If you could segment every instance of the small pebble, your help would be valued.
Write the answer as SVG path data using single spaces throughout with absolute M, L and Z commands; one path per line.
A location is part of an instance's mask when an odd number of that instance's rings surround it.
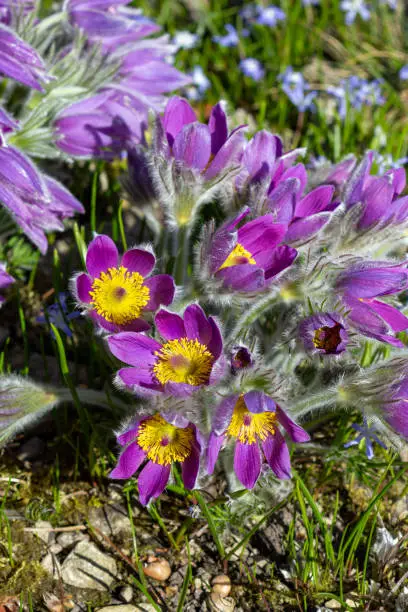
M 165 581 L 170 577 L 171 573 L 171 568 L 169 563 L 166 559 L 162 558 L 156 558 L 156 560 L 148 564 L 143 570 L 146 575 L 159 581 Z
M 120 594 L 121 599 L 127 603 L 131 602 L 133 598 L 133 590 L 131 586 L 130 585 L 126 585 L 121 589 L 119 594 Z
M 223 597 L 227 597 L 231 591 L 231 581 L 229 577 L 225 575 L 218 575 L 213 579 L 212 584 L 212 592 L 218 594 Z

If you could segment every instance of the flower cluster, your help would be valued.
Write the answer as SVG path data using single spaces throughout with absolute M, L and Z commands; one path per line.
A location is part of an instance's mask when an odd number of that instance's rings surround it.
M 150 144 L 136 146 L 129 156 L 129 175 L 124 183 L 155 222 L 150 227 L 160 227 L 157 245 L 162 231 L 171 232 L 177 246 L 171 274 L 158 272 L 169 271 L 169 259 L 156 258 L 151 245 L 136 245 L 120 257 L 115 243 L 106 235 L 97 235 L 88 246 L 85 272 L 73 276 L 73 292 L 84 314 L 90 317 L 119 365 L 115 378 L 116 385 L 139 398 L 144 407 L 117 436 L 122 450 L 112 477 L 122 479 L 137 475 L 141 502 L 145 504 L 161 494 L 178 463 L 185 486 L 190 489 L 215 471 L 219 456 L 226 459 L 233 449 L 236 480 L 251 490 L 269 467 L 278 479 L 290 478 L 291 470 L 288 445 L 284 430 L 294 444 L 308 442 L 309 434 L 295 421 L 313 408 L 305 406 L 295 368 L 305 358 L 323 379 L 329 377 L 335 360 L 346 364 L 353 377 L 348 388 L 359 389 L 360 363 L 358 349 L 371 341 L 389 345 L 392 352 L 404 347 L 408 318 L 403 311 L 401 297 L 408 288 L 408 266 L 405 260 L 398 259 L 393 238 L 396 231 L 406 232 L 405 172 L 397 167 L 377 176 L 371 174 L 374 156 L 371 152 L 358 164 L 352 156 L 323 172 L 308 170 L 299 160 L 303 150 L 284 152 L 281 138 L 264 130 L 247 139 L 242 125 L 230 132 L 224 108 L 220 103 L 210 110 L 207 122 L 201 122 L 187 100 L 173 96 L 157 120 Z M 380 393 L 370 409 L 388 426 L 405 436 L 404 382 Z M 368 426 L 355 426 L 360 435 L 349 447 L 365 439 L 370 458 L 373 454 L 370 440 L 381 441 Z M 219 214 L 217 222 L 202 211 L 208 203 Z M 285 378 L 281 378 L 279 370 L 286 352 Z M 380 260 L 375 257 L 380 243 L 386 256 Z M 346 389 L 341 397 L 353 398 L 353 393 Z

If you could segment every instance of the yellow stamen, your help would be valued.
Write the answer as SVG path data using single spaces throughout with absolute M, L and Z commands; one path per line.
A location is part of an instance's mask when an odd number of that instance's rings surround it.
M 171 425 L 162 417 L 158 413 L 152 417 L 142 422 L 139 427 L 137 440 L 138 444 L 147 454 L 147 458 L 161 465 L 168 465 L 177 461 L 182 462 L 188 458 L 190 454 L 194 437 L 191 427 L 181 428 Z
M 150 296 L 149 288 L 143 284 L 143 278 L 139 273 L 128 271 L 126 267 L 121 266 L 118 268 L 110 268 L 105 272 L 101 272 L 99 277 L 94 280 L 90 294 L 93 297 L 91 303 L 98 314 L 104 317 L 109 322 L 119 325 L 123 325 L 130 322 L 139 317 L 143 309 L 148 303 Z
M 231 421 L 226 432 L 230 436 L 237 438 L 242 443 L 251 444 L 255 443 L 258 437 L 263 442 L 268 435 L 274 435 L 277 418 L 276 414 L 272 412 L 252 413 L 247 409 L 243 396 L 241 396 L 235 405 Z
M 159 358 L 153 368 L 154 372 L 158 381 L 162 384 L 169 382 L 182 383 L 186 383 L 194 386 L 208 383 L 214 359 L 208 348 L 197 340 L 189 340 L 185 337 L 180 339 L 172 340 L 164 344 L 160 350 L 155 353 Z
M 251 253 L 247 250 L 238 242 L 233 250 L 218 270 L 238 265 L 244 264 L 248 264 L 255 265 L 256 262 Z
M 320 350 L 324 350 L 328 353 L 334 353 L 341 342 L 341 338 L 340 334 L 342 327 L 339 323 L 337 323 L 331 327 L 327 326 L 323 326 L 315 331 L 313 339 L 313 343 L 316 348 Z

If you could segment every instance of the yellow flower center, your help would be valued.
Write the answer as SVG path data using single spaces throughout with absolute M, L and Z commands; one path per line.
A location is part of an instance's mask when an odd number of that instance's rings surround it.
M 244 264 L 248 264 L 255 265 L 256 262 L 251 253 L 247 250 L 238 242 L 235 247 L 224 262 L 220 267 L 218 271 L 226 268 L 238 265 Z
M 242 443 L 251 444 L 255 443 L 258 437 L 263 442 L 268 435 L 274 435 L 277 418 L 275 412 L 251 413 L 247 408 L 243 396 L 241 396 L 235 405 L 231 421 L 226 432 L 227 435 L 237 438 Z
M 157 380 L 162 384 L 170 382 L 181 383 L 186 383 L 195 386 L 205 384 L 208 382 L 210 376 L 214 358 L 206 346 L 195 340 L 189 340 L 186 338 L 182 338 L 169 341 L 163 345 L 161 349 L 155 353 L 159 357 L 153 368 Z
M 191 428 L 181 428 L 171 425 L 162 417 L 158 413 L 140 424 L 137 439 L 137 444 L 147 453 L 147 458 L 161 465 L 167 465 L 177 461 L 182 462 L 188 458 L 191 453 L 191 449 L 194 437 L 193 432 Z
M 101 272 L 99 277 L 94 280 L 90 294 L 93 297 L 91 303 L 94 307 L 97 313 L 105 318 L 109 322 L 119 325 L 124 325 L 138 318 L 149 300 L 150 296 L 149 288 L 143 284 L 143 278 L 139 273 L 128 271 L 126 267 L 121 266 L 118 268 L 110 268 L 105 272 Z

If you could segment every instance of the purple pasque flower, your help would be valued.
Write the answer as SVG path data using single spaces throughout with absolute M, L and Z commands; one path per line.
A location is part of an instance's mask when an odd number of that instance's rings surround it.
M 299 325 L 299 334 L 307 352 L 312 354 L 327 355 L 338 355 L 345 351 L 348 341 L 348 335 L 345 322 L 342 316 L 335 312 L 319 312 L 308 317 L 302 320 Z
M 67 7 L 72 23 L 85 31 L 90 42 L 100 45 L 106 54 L 106 61 L 117 67 L 117 71 L 111 82 L 98 90 L 94 95 L 69 106 L 58 115 L 55 122 L 57 145 L 68 154 L 83 157 L 97 157 L 110 160 L 117 156 L 131 144 L 144 142 L 144 133 L 147 126 L 149 109 L 162 112 L 166 99 L 165 94 L 191 83 L 191 78 L 178 71 L 167 59 L 176 53 L 177 47 L 169 41 L 168 35 L 152 39 L 146 37 L 160 29 L 157 25 L 146 19 L 135 9 L 124 7 L 128 0 L 97 0 L 93 2 L 86 0 L 68 0 Z
M 187 307 L 183 316 L 161 309 L 155 317 L 155 327 L 164 340 L 163 344 L 140 333 L 124 332 L 108 337 L 108 344 L 113 355 L 131 367 L 121 369 L 117 374 L 117 382 L 131 389 L 135 393 L 143 396 L 164 393 L 180 397 L 187 397 L 204 385 L 210 385 L 222 375 L 224 367 L 222 356 L 222 338 L 218 325 L 212 317 L 207 318 L 200 305 L 192 304 Z
M 73 290 L 80 304 L 94 321 L 103 329 L 111 332 L 128 331 L 147 331 L 151 326 L 142 318 L 145 312 L 155 311 L 162 305 L 169 305 L 173 300 L 175 289 L 173 278 L 165 273 L 149 277 L 156 264 L 155 255 L 149 250 L 137 248 L 128 249 L 120 259 L 116 245 L 111 238 L 105 235 L 97 235 L 89 245 L 86 256 L 86 265 L 88 273 L 81 273 L 73 278 Z
M 44 313 L 36 318 L 36 322 L 44 324 L 50 323 L 65 333 L 68 337 L 72 337 L 72 332 L 68 324 L 70 321 L 81 316 L 81 312 L 75 311 L 69 312 L 67 301 L 69 294 L 66 292 L 60 292 L 56 302 L 46 308 Z M 51 329 L 51 336 L 54 337 L 54 333 Z
M 220 103 L 212 108 L 208 124 L 199 123 L 195 113 L 187 100 L 173 95 L 167 103 L 162 122 L 164 134 L 160 144 L 161 152 L 169 158 L 173 158 L 187 167 L 199 172 L 205 180 L 212 180 L 226 169 L 239 161 L 245 145 L 245 138 L 240 127 L 229 133 L 227 123 L 227 117 Z
M 286 479 L 291 477 L 291 471 L 289 451 L 285 440 L 279 429 L 281 424 L 294 442 L 308 442 L 310 438 L 306 431 L 298 425 L 265 393 L 257 391 L 252 391 L 241 395 L 232 395 L 223 400 L 216 410 L 207 449 L 207 473 L 212 474 L 220 451 L 224 442 L 235 438 L 234 470 L 241 483 L 248 489 L 252 489 L 256 483 L 260 474 L 264 459 L 279 479 Z
M 353 429 L 358 433 L 357 437 L 345 444 L 344 443 L 344 448 L 348 448 L 359 445 L 364 439 L 365 443 L 366 456 L 370 460 L 374 457 L 373 442 L 377 443 L 379 445 L 386 450 L 387 447 L 378 437 L 375 432 L 375 428 L 368 426 L 367 419 L 364 415 L 362 425 L 355 423 L 352 424 Z
M 0 132 L 3 134 L 13 131 L 17 130 L 19 126 L 18 122 L 7 113 L 4 109 L 0 107 Z
M 209 256 L 209 272 L 227 288 L 236 291 L 244 292 L 259 291 L 272 281 L 276 276 L 291 265 L 297 256 L 297 251 L 289 246 L 280 244 L 286 232 L 286 226 L 276 222 L 272 214 L 264 215 L 246 223 L 237 229 L 238 224 L 250 213 L 250 209 L 247 207 L 233 219 L 225 224 L 215 234 L 211 244 Z
M 46 66 L 36 50 L 24 41 L 12 30 L 6 26 L 0 23 L 0 73 L 21 83 L 26 86 L 40 91 L 44 91 L 42 84 L 47 83 L 50 79 L 46 72 Z
M 310 87 L 300 72 L 294 71 L 292 67 L 288 66 L 285 71 L 279 75 L 278 80 L 282 83 L 282 88 L 291 101 L 297 108 L 301 112 L 305 112 L 308 110 L 314 110 L 314 105 L 313 101 L 318 92 L 310 91 Z
M 83 30 L 90 41 L 102 45 L 103 51 L 111 51 L 123 45 L 133 43 L 149 35 L 159 31 L 160 27 L 152 21 L 143 16 L 140 10 L 125 6 L 130 4 L 130 0 L 65 0 L 65 7 L 71 24 Z
M 184 485 L 188 489 L 194 488 L 198 473 L 202 446 L 201 436 L 195 425 L 180 415 L 157 414 L 143 418 L 117 437 L 118 443 L 124 448 L 119 456 L 118 465 L 110 474 L 110 478 L 119 479 L 127 479 L 134 475 L 143 464 L 143 467 L 138 476 L 138 485 L 140 501 L 143 505 L 148 504 L 150 500 L 159 497 L 167 485 L 171 470 L 171 465 L 177 462 L 181 465 L 181 475 Z
M 361 214 L 356 227 L 361 231 L 374 226 L 396 225 L 404 222 L 408 219 L 408 196 L 398 197 L 404 190 L 406 183 L 406 174 L 404 168 L 393 168 L 385 172 L 383 176 L 378 177 L 370 175 L 370 171 L 374 157 L 373 152 L 369 152 L 350 177 L 344 188 L 343 199 L 348 210 L 358 204 L 361 206 Z
M 0 262 L 0 288 L 1 290 L 6 288 L 15 282 L 15 280 L 11 275 L 6 272 L 6 266 L 4 263 Z M 1 295 L 0 296 L 0 308 L 5 301 L 5 298 Z
M 245 58 L 239 62 L 239 67 L 243 74 L 248 77 L 255 81 L 260 81 L 265 75 L 265 70 L 262 65 L 260 61 L 254 58 Z
M 235 27 L 231 24 L 226 24 L 225 27 L 227 34 L 222 36 L 214 36 L 213 41 L 217 43 L 223 47 L 236 47 L 239 43 L 239 36 Z
M 341 10 L 346 13 L 345 17 L 345 21 L 347 25 L 351 25 L 355 20 L 358 15 L 366 22 L 370 17 L 370 9 L 365 0 L 342 0 L 340 4 Z
M 274 27 L 280 22 L 286 20 L 286 15 L 284 11 L 278 7 L 271 5 L 266 7 L 260 6 L 258 8 L 258 12 L 257 16 L 255 20 L 259 25 L 265 25 L 270 27 Z
M 360 333 L 368 337 L 402 348 L 403 344 L 394 334 L 408 329 L 408 318 L 392 305 L 377 299 L 402 292 L 408 288 L 408 271 L 405 264 L 395 264 L 388 262 L 364 262 L 350 267 L 339 275 L 335 287 L 341 294 L 342 302 L 348 313 L 347 320 Z
M 333 211 L 340 203 L 332 200 L 335 190 L 335 185 L 320 185 L 306 194 L 304 194 L 308 179 L 306 170 L 303 164 L 298 164 L 283 171 L 282 165 L 274 176 L 266 194 L 268 210 L 274 215 L 276 222 L 285 224 L 287 228 L 284 239 L 284 243 L 301 244 L 309 240 L 318 233 L 331 217 Z
M 2 145 L 0 149 L 0 201 L 30 240 L 36 245 L 43 254 L 47 251 L 48 244 L 46 233 L 53 231 L 62 231 L 64 227 L 62 221 L 78 212 L 83 214 L 84 210 L 80 203 L 64 186 L 54 179 L 40 172 L 29 158 L 17 149 L 11 146 Z

